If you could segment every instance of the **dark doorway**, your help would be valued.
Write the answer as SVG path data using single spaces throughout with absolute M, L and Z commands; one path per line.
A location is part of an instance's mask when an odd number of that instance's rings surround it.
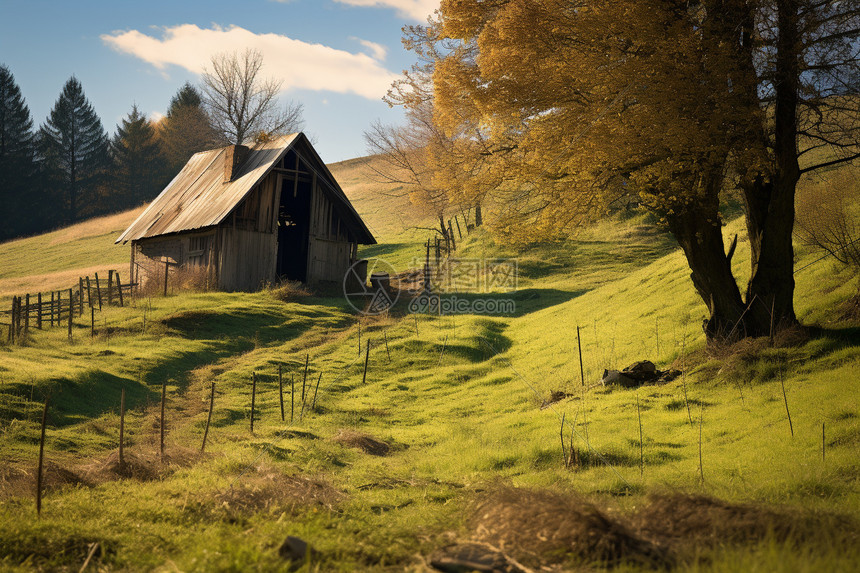
M 310 221 L 311 182 L 300 177 L 297 184 L 293 179 L 283 178 L 282 183 L 278 221 L 278 240 L 277 273 L 279 277 L 306 282 L 307 276 Z

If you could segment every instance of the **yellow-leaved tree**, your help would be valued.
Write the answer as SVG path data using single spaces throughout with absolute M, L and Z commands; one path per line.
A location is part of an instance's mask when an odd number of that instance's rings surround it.
M 858 143 L 858 98 L 843 97 L 858 75 L 856 41 L 860 11 L 852 4 L 815 0 L 484 0 L 442 0 L 436 42 L 448 42 L 448 50 L 437 52 L 432 68 L 433 121 L 463 154 L 481 156 L 480 167 L 462 187 L 477 189 L 499 207 L 495 225 L 515 236 L 551 236 L 599 215 L 619 196 L 634 194 L 667 225 L 686 255 L 693 283 L 711 313 L 705 330 L 711 340 L 766 334 L 773 324 L 795 324 L 792 234 L 795 186 L 802 172 L 860 157 Z M 718 194 L 727 187 L 736 187 L 744 198 L 752 256 L 752 277 L 742 295 L 730 268 L 734 246 L 724 246 Z M 825 161 L 800 165 L 806 153 L 824 146 L 829 150 Z

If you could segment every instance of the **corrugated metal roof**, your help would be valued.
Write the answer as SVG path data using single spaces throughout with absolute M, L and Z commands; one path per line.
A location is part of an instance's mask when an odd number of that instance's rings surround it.
M 262 180 L 302 134 L 297 133 L 279 137 L 253 147 L 234 178 L 228 183 L 223 182 L 226 147 L 197 153 L 188 162 L 179 173 L 115 242 L 117 243 L 213 226 L 220 224 L 246 196 L 258 182 Z

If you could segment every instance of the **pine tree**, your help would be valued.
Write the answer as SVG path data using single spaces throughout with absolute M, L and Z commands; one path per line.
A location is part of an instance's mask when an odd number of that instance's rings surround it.
M 135 104 L 131 111 L 118 127 L 111 146 L 114 160 L 113 180 L 114 196 L 111 198 L 117 208 L 129 207 L 151 200 L 160 192 L 164 167 L 164 160 L 160 144 L 148 119 L 140 113 L 138 108 Z
M 6 66 L 0 64 L 0 202 L 4 206 L 0 211 L 0 240 L 9 238 L 31 231 L 26 225 L 34 220 L 25 213 L 28 207 L 28 199 L 32 197 L 30 193 L 35 169 L 33 123 L 28 109 L 11 72 Z
M 167 164 L 167 177 L 172 177 L 179 171 L 194 153 L 220 146 L 222 142 L 213 128 L 209 117 L 202 107 L 202 99 L 200 93 L 191 84 L 185 83 L 171 100 L 166 117 L 162 120 L 158 134 Z
M 196 88 L 187 81 L 171 99 L 170 104 L 168 108 L 167 117 L 171 117 L 177 113 L 179 109 L 186 106 L 198 108 L 202 106 L 202 97 Z
M 46 172 L 50 180 L 61 190 L 66 208 L 66 221 L 75 221 L 88 209 L 92 211 L 98 197 L 99 190 L 104 181 L 110 161 L 108 137 L 94 109 L 85 96 L 80 82 L 73 76 L 65 85 L 47 120 L 40 128 L 40 144 Z

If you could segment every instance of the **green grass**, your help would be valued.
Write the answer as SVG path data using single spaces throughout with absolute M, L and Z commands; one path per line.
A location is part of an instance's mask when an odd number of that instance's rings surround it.
M 855 288 L 826 260 L 797 273 L 797 313 L 812 328 L 808 339 L 773 349 L 763 340 L 718 352 L 706 351 L 700 325 L 705 311 L 691 287 L 684 261 L 667 238 L 632 221 L 608 221 L 564 243 L 529 246 L 515 252 L 478 231 L 462 243 L 463 257 L 517 257 L 521 274 L 518 291 L 510 295 L 518 306 L 513 316 L 403 316 L 361 319 L 362 352 L 358 349 L 359 321 L 341 298 L 316 296 L 281 303 L 268 291 L 252 294 L 202 293 L 144 299 L 99 313 L 95 338 L 86 317 L 76 323 L 70 344 L 63 328 L 34 333 L 24 346 L 0 346 L 0 455 L 10 469 L 33 476 L 42 399 L 51 394 L 46 459 L 93 483 L 49 488 L 41 520 L 35 517 L 31 480 L 0 471 L 0 565 L 9 570 L 79 569 L 92 542 L 101 544 L 92 564 L 113 570 L 277 571 L 289 568 L 277 550 L 288 534 L 310 541 L 316 555 L 304 571 L 401 570 L 416 569 L 433 549 L 475 534 L 468 519 L 476 499 L 503 484 L 583 496 L 619 519 L 627 519 L 653 492 L 682 491 L 812 515 L 860 515 L 860 412 L 857 404 L 860 326 L 839 320 L 837 307 Z M 824 528 L 818 534 L 787 539 L 772 536 L 747 543 L 692 543 L 675 549 L 681 571 L 802 571 L 854 569 L 860 558 L 856 543 L 821 542 L 837 530 Z M 687 370 L 687 375 L 665 385 L 624 391 L 595 386 L 604 368 L 620 368 L 642 358 Z M 127 391 L 129 451 L 153 470 L 155 479 L 117 479 L 107 467 L 117 448 L 119 392 Z M 382 221 L 381 245 L 363 250 L 364 256 L 392 258 L 399 265 L 419 256 L 423 234 Z M 311 387 L 322 375 L 315 409 L 297 407 L 290 424 L 290 379 L 301 386 L 307 355 Z M 388 456 L 373 456 L 338 440 L 343 429 L 365 433 L 391 445 Z M 158 464 L 158 404 L 162 384 L 167 385 L 167 465 Z M 559 431 L 562 414 L 580 457 L 581 467 L 567 471 L 562 465 Z M 199 454 L 211 382 L 216 383 L 216 401 L 206 455 Z M 747 245 L 741 240 L 733 262 L 741 282 L 749 262 Z M 281 364 L 286 388 L 286 422 L 280 420 L 277 372 Z M 252 373 L 258 380 L 254 434 L 249 433 Z M 580 383 L 576 326 L 580 327 L 587 390 Z M 539 406 L 556 389 L 570 395 L 546 410 Z M 366 340 L 373 340 L 367 382 L 362 384 Z M 800 248 L 797 269 L 815 260 L 819 254 Z M 640 468 L 638 402 L 641 412 L 644 466 Z M 784 384 L 794 432 L 791 436 L 782 390 Z M 825 460 L 821 451 L 821 423 L 825 424 Z M 726 232 L 742 229 L 738 220 Z

